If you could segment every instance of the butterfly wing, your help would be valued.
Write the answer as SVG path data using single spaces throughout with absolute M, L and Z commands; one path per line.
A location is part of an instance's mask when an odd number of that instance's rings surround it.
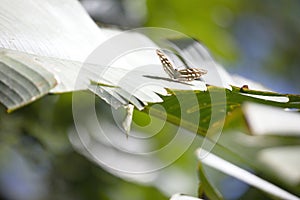
M 176 74 L 175 77 L 177 79 L 180 81 L 192 81 L 196 79 L 198 79 L 203 75 L 207 73 L 207 70 L 202 69 L 198 68 L 188 68 L 186 69 L 179 70 L 174 74 Z
M 174 78 L 174 76 L 175 70 L 173 65 L 170 60 L 171 59 L 168 59 L 166 55 L 160 50 L 157 49 L 156 52 L 163 66 L 164 71 L 172 78 Z

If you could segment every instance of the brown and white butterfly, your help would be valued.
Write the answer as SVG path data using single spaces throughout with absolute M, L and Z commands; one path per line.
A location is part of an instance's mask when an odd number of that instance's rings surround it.
M 170 78 L 180 81 L 187 81 L 185 82 L 196 80 L 194 79 L 199 79 L 202 75 L 207 74 L 207 70 L 202 69 L 198 68 L 192 68 L 178 69 L 172 62 L 162 51 L 162 50 L 157 49 L 156 52 L 163 66 L 164 71 L 170 76 Z

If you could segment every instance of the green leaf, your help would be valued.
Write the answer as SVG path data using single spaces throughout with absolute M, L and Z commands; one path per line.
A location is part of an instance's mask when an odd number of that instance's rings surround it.
M 147 112 L 151 109 L 151 114 L 157 117 L 162 118 L 166 117 L 165 115 L 167 112 L 167 119 L 171 122 L 179 126 L 179 125 L 193 132 L 196 132 L 201 135 L 205 136 L 211 122 L 212 109 L 215 108 L 220 113 L 224 112 L 219 116 L 220 119 L 216 118 L 215 123 L 224 120 L 223 118 L 235 111 L 236 109 L 240 109 L 242 104 L 246 102 L 252 102 L 284 108 L 300 108 L 300 104 L 294 103 L 300 101 L 300 95 L 291 95 L 259 91 L 259 96 L 257 97 L 247 96 L 243 95 L 243 91 L 234 86 L 232 91 L 219 87 L 209 86 L 207 91 L 170 91 L 171 96 L 162 96 L 163 102 L 159 104 L 162 105 L 166 111 L 165 114 L 156 108 L 158 107 L 152 108 L 153 103 L 148 105 L 143 112 Z M 293 96 L 292 100 L 285 103 L 262 99 L 268 96 L 282 97 L 288 99 Z M 258 91 L 248 90 L 246 94 L 257 94 Z M 199 121 L 193 119 L 199 118 L 199 113 L 201 117 Z M 182 99 L 181 103 L 178 99 Z M 222 110 L 226 108 L 226 112 Z
M 210 199 L 218 200 L 222 200 L 223 198 L 221 194 L 216 188 L 216 187 L 212 185 L 206 176 L 206 174 L 204 170 L 203 166 L 201 162 L 199 162 L 198 167 L 198 173 L 200 182 L 198 191 L 198 195 L 200 198 L 203 197 L 207 197 Z

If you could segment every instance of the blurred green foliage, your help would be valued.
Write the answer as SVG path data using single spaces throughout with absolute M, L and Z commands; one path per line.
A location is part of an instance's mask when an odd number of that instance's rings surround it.
M 222 0 L 206 1 L 192 0 L 188 1 L 172 0 L 161 1 L 157 0 L 148 0 L 148 7 L 149 16 L 146 26 L 156 26 L 168 28 L 179 31 L 188 35 L 189 36 L 194 37 L 204 42 L 211 51 L 227 59 L 236 59 L 238 51 L 235 41 L 232 34 L 230 34 L 230 27 L 231 27 L 237 10 L 239 10 L 240 2 L 235 0 L 231 1 Z
M 6 114 L 2 108 L 0 116 L 0 198 L 17 200 L 52 199 L 137 199 L 151 200 L 152 199 L 167 199 L 158 190 L 152 187 L 147 187 L 127 182 L 110 174 L 86 158 L 74 151 L 68 139 L 67 129 L 73 126 L 71 94 L 66 94 L 58 96 L 48 96 L 10 114 Z
M 230 70 L 262 83 L 274 90 L 284 93 L 300 93 L 300 87 L 298 75 L 300 74 L 300 53 L 299 49 L 300 37 L 300 3 L 296 0 L 283 0 L 275 1 L 267 0 L 263 1 L 257 0 L 252 1 L 242 0 L 213 0 L 209 1 L 193 0 L 188 1 L 172 0 L 147 0 L 149 18 L 148 19 L 145 26 L 155 26 L 168 28 L 179 31 L 183 33 L 196 38 L 204 43 L 218 60 Z

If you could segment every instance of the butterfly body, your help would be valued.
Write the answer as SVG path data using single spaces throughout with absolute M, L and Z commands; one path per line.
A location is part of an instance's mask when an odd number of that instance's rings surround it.
M 178 67 L 174 65 L 171 61 L 161 50 L 157 49 L 156 52 L 163 66 L 164 71 L 168 74 L 170 78 L 180 81 L 192 81 L 196 79 L 198 79 L 203 75 L 207 73 L 207 71 L 203 69 L 197 68 L 191 68 L 179 69 L 175 67 Z

